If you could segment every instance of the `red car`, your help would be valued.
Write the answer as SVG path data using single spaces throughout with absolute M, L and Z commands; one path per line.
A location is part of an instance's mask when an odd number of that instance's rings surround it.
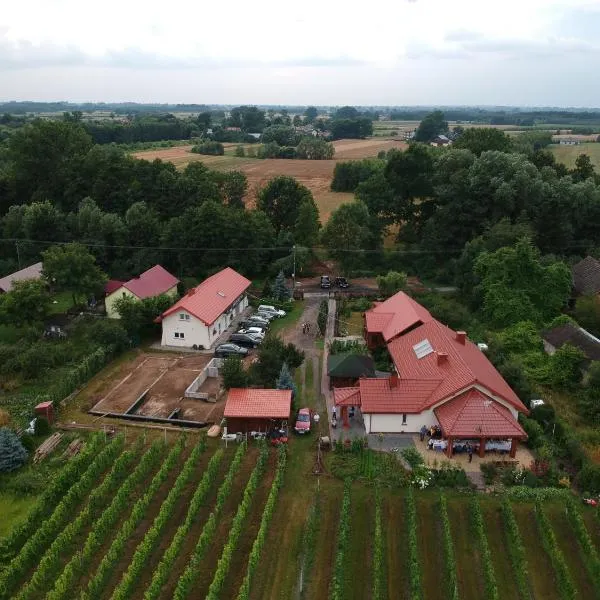
M 304 434 L 310 432 L 311 424 L 311 410 L 308 408 L 299 409 L 296 422 L 294 428 L 295 432 L 299 434 Z

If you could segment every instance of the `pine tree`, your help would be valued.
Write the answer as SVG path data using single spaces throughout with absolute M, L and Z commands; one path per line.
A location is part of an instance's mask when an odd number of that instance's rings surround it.
M 284 362 L 281 368 L 276 384 L 277 389 L 284 390 L 288 389 L 292 391 L 292 399 L 294 399 L 297 393 L 297 389 L 289 369 L 286 363 Z
M 0 472 L 8 472 L 19 468 L 27 461 L 27 452 L 21 443 L 17 435 L 11 430 L 3 427 L 0 431 Z
M 273 290 L 270 282 L 269 279 L 265 279 L 265 280 L 261 295 L 262 298 L 271 298 L 272 296 Z
M 239 357 L 235 356 L 230 356 L 225 359 L 220 373 L 223 379 L 223 385 L 225 389 L 236 388 L 242 388 L 247 387 L 249 380 L 248 375 Z
M 291 296 L 290 291 L 285 284 L 285 277 L 283 271 L 280 271 L 275 280 L 272 292 L 274 298 L 279 301 L 283 301 L 288 300 Z

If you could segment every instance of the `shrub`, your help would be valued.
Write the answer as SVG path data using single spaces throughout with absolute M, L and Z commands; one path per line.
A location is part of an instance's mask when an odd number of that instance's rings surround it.
M 600 466 L 588 462 L 581 470 L 576 477 L 576 482 L 579 488 L 587 491 L 592 494 L 596 494 L 600 493 Z
M 387 297 L 393 295 L 406 288 L 407 276 L 405 272 L 390 271 L 385 275 L 381 275 L 376 278 L 378 287 L 382 295 Z
M 24 472 L 17 475 L 8 481 L 6 485 L 6 489 L 17 496 L 22 496 L 37 495 L 44 487 L 46 483 L 45 478 L 38 472 Z
M 0 431 L 0 472 L 7 472 L 15 470 L 19 468 L 26 462 L 28 454 L 15 432 L 7 428 L 2 428 Z
M 535 420 L 521 416 L 519 420 L 528 437 L 527 444 L 533 449 L 541 447 L 544 443 L 544 431 L 541 425 Z
M 235 152 L 235 156 L 238 157 L 244 157 L 245 155 L 245 153 L 244 146 L 238 145 L 240 146 L 236 146 Z
M 370 309 L 372 305 L 372 301 L 367 298 L 359 298 L 348 301 L 348 306 L 351 311 L 360 312 L 364 312 Z
M 244 368 L 243 364 L 239 357 L 235 356 L 229 356 L 224 361 L 221 373 L 223 380 L 223 386 L 225 389 L 236 388 L 243 388 L 248 386 L 249 378 L 248 374 Z
M 490 485 L 494 483 L 498 474 L 498 468 L 495 464 L 491 462 L 481 463 L 480 468 L 486 485 Z
M 413 470 L 424 464 L 424 460 L 420 452 L 413 447 L 409 447 L 401 451 L 401 455 L 406 461 Z
M 191 150 L 194 153 L 209 155 L 224 155 L 224 147 L 222 143 L 215 141 L 207 141 L 193 146 Z
M 34 429 L 34 434 L 36 437 L 48 435 L 50 433 L 51 429 L 50 425 L 48 421 L 45 417 L 39 416 L 35 418 Z
M 21 443 L 29 454 L 35 451 L 37 444 L 33 436 L 27 433 L 23 433 L 20 439 Z

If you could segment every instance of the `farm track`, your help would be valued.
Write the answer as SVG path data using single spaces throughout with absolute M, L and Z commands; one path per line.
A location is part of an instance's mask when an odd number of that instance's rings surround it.
M 452 533 L 456 560 L 459 597 L 463 600 L 479 600 L 485 597 L 484 580 L 480 553 L 473 548 L 473 535 L 470 520 L 469 505 L 459 500 L 450 500 L 448 504 L 448 512 Z
M 236 598 L 246 573 L 249 555 L 258 532 L 265 504 L 271 488 L 277 466 L 277 454 L 271 450 L 269 456 L 261 482 L 252 500 L 251 508 L 244 525 L 244 535 L 240 537 L 231 565 L 220 595 L 223 598 Z M 272 522 L 270 526 L 276 526 L 276 522 Z M 269 552 L 269 547 L 264 550 Z
M 165 583 L 160 597 L 166 600 L 173 597 L 173 592 L 181 576 L 187 565 L 190 556 L 193 552 L 199 537 L 211 511 L 213 510 L 219 486 L 221 485 L 230 466 L 235 451 L 228 451 L 225 458 L 220 463 L 218 472 L 213 485 L 204 505 L 200 511 L 196 514 L 195 520 L 187 536 L 180 552 L 175 562 L 172 567 L 169 578 Z M 181 520 L 177 525 L 181 524 Z
M 409 588 L 408 574 L 406 525 L 404 495 L 391 494 L 383 496 L 382 516 L 385 545 L 385 550 L 384 554 L 387 558 L 386 572 L 387 578 L 387 596 L 389 600 L 407 600 L 406 592 Z
M 445 564 L 442 539 L 441 520 L 439 516 L 437 498 L 432 496 L 422 497 L 416 496 L 417 521 L 418 525 L 417 530 L 420 560 L 423 567 L 422 571 L 423 575 L 422 587 L 423 591 L 423 597 L 427 599 L 445 595 L 446 584 L 444 575 L 445 571 Z
M 211 544 L 206 553 L 202 565 L 202 569 L 193 588 L 193 598 L 204 598 L 212 582 L 219 558 L 227 541 L 231 525 L 244 492 L 245 487 L 256 464 L 258 456 L 258 448 L 249 446 L 241 466 L 235 477 L 231 492 L 219 517 L 216 531 Z
M 517 503 L 513 503 L 513 511 L 519 527 L 529 565 L 529 572 L 533 595 L 536 600 L 548 600 L 560 598 L 556 583 L 556 577 L 550 560 L 542 545 L 539 534 L 532 506 Z
M 593 598 L 598 597 L 593 583 L 589 576 L 584 562 L 583 561 L 582 550 L 573 532 L 571 525 L 565 512 L 564 507 L 560 506 L 550 506 L 546 509 L 546 513 L 552 525 L 556 538 L 559 549 L 562 551 L 570 573 L 578 593 L 578 598 Z
M 354 485 L 352 489 L 351 496 L 349 541 L 346 556 L 344 591 L 344 599 L 362 600 L 371 597 L 373 572 L 373 550 L 372 546 L 375 517 L 375 493 L 374 488 Z M 357 578 L 355 574 L 362 571 L 365 577 Z
M 154 571 L 172 540 L 178 527 L 185 519 L 191 499 L 211 457 L 211 453 L 205 450 L 201 455 L 196 466 L 193 478 L 187 483 L 177 501 L 172 517 L 160 538 L 160 544 L 153 551 L 145 563 L 145 568 L 141 575 L 137 580 L 136 586 L 131 596 L 132 599 L 139 599 L 143 598 L 145 590 L 151 582 Z
M 102 599 L 109 599 L 120 581 L 123 575 L 127 570 L 139 543 L 142 541 L 147 531 L 151 526 L 180 471 L 183 465 L 189 456 L 193 448 L 193 444 L 188 443 L 182 453 L 178 460 L 178 467 L 171 470 L 154 500 L 150 505 L 148 511 L 132 535 L 128 539 L 121 557 L 109 579 L 101 595 Z
M 499 504 L 495 503 L 481 502 L 481 510 L 483 515 L 485 531 L 493 562 L 498 587 L 503 597 L 516 599 L 519 598 L 519 593 L 516 583 L 510 559 L 507 539 L 504 530 Z

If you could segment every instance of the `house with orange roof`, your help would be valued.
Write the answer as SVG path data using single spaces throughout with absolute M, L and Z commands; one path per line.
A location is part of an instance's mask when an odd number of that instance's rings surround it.
M 358 407 L 363 415 L 366 433 L 418 433 L 424 428 L 435 428 L 446 442 L 449 455 L 456 441 L 470 440 L 484 453 L 487 446 L 501 443 L 514 456 L 518 442 L 528 437 L 518 421 L 519 412 L 527 414 L 528 410 L 478 346 L 469 340 L 465 331 L 454 331 L 437 320 L 413 299 L 401 292 L 365 313 L 365 335 L 372 345 L 386 343 L 395 370 L 389 378 L 361 378 L 356 386 L 334 389 L 334 404 L 341 408 L 342 420 L 347 420 L 348 407 Z
M 162 314 L 158 319 L 162 324 L 162 336 L 161 345 L 168 346 L 208 349 L 212 347 L 220 336 L 228 327 L 236 316 L 240 315 L 248 305 L 247 290 L 251 284 L 250 280 L 228 267 L 206 279 L 196 287 L 189 290 L 185 295 Z
M 231 388 L 228 393 L 224 411 L 227 427 L 230 432 L 243 432 L 258 431 L 265 432 L 286 425 L 290 417 L 292 398 L 292 390 L 241 388 Z

